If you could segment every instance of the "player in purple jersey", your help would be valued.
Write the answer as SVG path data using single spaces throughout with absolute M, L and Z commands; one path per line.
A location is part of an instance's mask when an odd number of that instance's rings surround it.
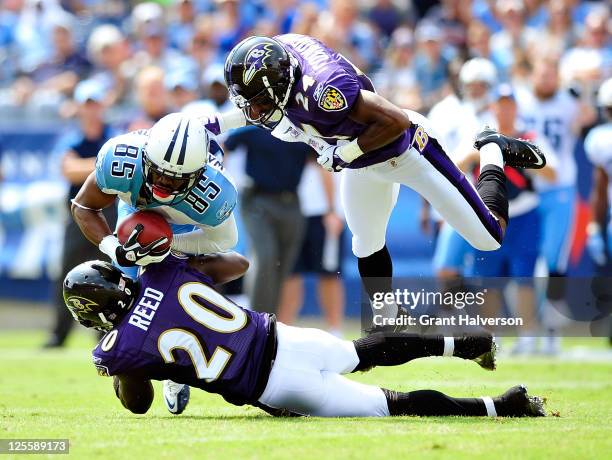
M 108 263 L 99 261 L 86 262 L 73 269 L 64 280 L 64 298 L 69 310 L 81 324 L 107 332 L 93 352 L 93 359 L 100 375 L 112 376 L 116 394 L 126 408 L 135 413 L 145 413 L 151 405 L 154 394 L 151 381 L 168 379 L 222 395 L 229 402 L 237 405 L 250 404 L 276 415 L 354 416 L 426 415 L 519 416 L 543 416 L 542 399 L 528 396 L 524 386 L 515 386 L 497 398 L 453 398 L 435 391 L 397 392 L 355 382 L 340 375 L 381 366 L 399 365 L 414 359 L 429 356 L 454 356 L 475 361 L 486 369 L 495 369 L 495 344 L 491 336 L 446 337 L 380 333 L 352 341 L 341 340 L 321 330 L 292 327 L 276 322 L 274 315 L 244 310 L 214 290 L 213 285 L 228 281 L 242 275 L 248 266 L 244 258 L 234 252 L 186 258 L 171 255 L 161 263 L 148 266 L 136 282 Z
M 508 206 L 503 165 L 527 168 L 542 168 L 546 160 L 535 145 L 485 129 L 476 137 L 475 146 L 480 150 L 481 172 L 476 188 L 471 184 L 448 157 L 433 129 L 424 117 L 415 112 L 401 109 L 377 94 L 369 78 L 344 57 L 309 36 L 287 34 L 274 37 L 249 37 L 234 47 L 226 59 L 225 79 L 233 101 L 243 112 L 247 122 L 273 130 L 272 135 L 289 142 L 306 142 L 319 152 L 319 164 L 332 172 L 343 170 L 341 192 L 348 225 L 353 235 L 353 252 L 358 258 L 359 273 L 371 298 L 376 291 L 391 291 L 392 263 L 385 241 L 387 223 L 396 202 L 400 184 L 409 186 L 422 195 L 467 241 L 480 250 L 494 250 L 500 247 L 508 220 Z M 387 305 L 382 313 L 387 317 L 394 318 L 398 311 L 397 305 Z

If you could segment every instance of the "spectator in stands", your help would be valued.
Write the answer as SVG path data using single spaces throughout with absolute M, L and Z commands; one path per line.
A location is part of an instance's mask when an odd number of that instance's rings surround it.
M 426 21 L 435 23 L 440 28 L 443 42 L 462 54 L 465 48 L 467 36 L 466 35 L 467 29 L 472 19 L 472 0 L 443 0 L 438 7 L 430 9 L 426 17 Z
M 171 112 L 169 96 L 164 85 L 164 71 L 158 67 L 151 66 L 143 68 L 136 77 L 135 84 L 138 102 L 141 113 L 132 119 L 129 124 L 128 131 L 140 129 L 147 129 L 164 116 Z
M 467 36 L 467 54 L 469 58 L 481 57 L 490 61 L 495 65 L 498 75 L 501 81 L 506 81 L 510 77 L 506 73 L 507 70 L 497 55 L 491 52 L 490 44 L 491 34 L 489 29 L 482 22 L 476 21 L 472 21 L 469 26 Z
M 417 53 L 414 60 L 414 66 L 417 82 L 419 82 L 424 107 L 428 108 L 443 97 L 444 88 L 448 77 L 447 68 L 450 61 L 442 52 L 442 33 L 439 27 L 432 23 L 426 22 L 422 22 L 417 28 L 415 32 L 416 39 L 418 44 Z
M 161 67 L 164 71 L 169 72 L 182 67 L 195 64 L 186 63 L 189 59 L 176 50 L 168 47 L 166 39 L 166 26 L 162 15 L 163 11 L 159 5 L 152 3 L 141 3 L 134 10 L 133 15 L 133 21 L 138 40 L 139 49 L 132 58 L 130 64 L 136 71 L 151 65 Z
M 293 27 L 293 24 L 296 17 L 299 0 L 268 0 L 266 3 L 266 10 L 265 19 L 273 24 L 278 34 L 283 34 L 290 33 Z
M 229 93 L 225 84 L 224 73 L 224 69 L 222 64 L 216 64 L 208 67 L 202 75 L 202 88 L 207 99 L 214 107 L 215 111 L 223 112 L 234 107 L 233 103 L 229 100 Z
M 322 310 L 327 330 L 337 336 L 341 336 L 345 298 L 345 294 L 341 276 L 342 250 L 342 238 L 345 228 L 344 214 L 339 208 L 339 177 L 324 170 L 313 159 L 306 164 L 298 190 L 302 212 L 306 219 L 304 239 L 293 271 L 284 284 L 277 319 L 285 324 L 294 324 L 304 301 L 304 274 L 314 274 L 317 278 L 318 302 Z
M 53 52 L 52 45 L 52 30 L 57 16 L 67 14 L 60 5 L 58 0 L 24 0 L 24 4 L 15 27 L 14 34 L 16 49 L 16 54 L 19 60 L 19 67 L 20 71 L 27 74 L 31 72 L 50 58 Z
M 502 71 L 507 75 L 514 64 L 516 53 L 527 49 L 529 44 L 537 40 L 535 31 L 525 25 L 526 17 L 526 9 L 523 0 L 501 0 L 496 3 L 496 11 L 497 17 L 502 25 L 502 30 L 492 35 L 490 45 L 495 62 L 502 66 Z
M 291 33 L 296 33 L 298 34 L 315 36 L 319 17 L 319 9 L 317 5 L 314 1 L 308 1 L 299 5 L 292 28 Z
M 199 98 L 199 91 L 197 78 L 190 72 L 179 69 L 165 75 L 164 83 L 165 87 L 168 92 L 170 98 L 172 109 L 178 111 L 182 110 L 185 106 L 195 101 Z
M 368 13 L 368 17 L 372 23 L 376 26 L 381 36 L 388 40 L 396 29 L 402 22 L 404 12 L 399 10 L 394 3 L 393 0 L 376 0 L 376 1 Z
M 373 28 L 368 24 L 360 20 L 358 6 L 351 0 L 330 0 L 329 10 L 320 13 L 319 19 L 315 36 L 323 41 L 326 45 L 342 54 L 356 66 L 366 73 L 378 65 L 378 38 Z
M 569 50 L 562 58 L 560 71 L 563 82 L 567 85 L 574 85 L 593 95 L 599 84 L 604 80 L 612 76 L 612 48 L 610 44 L 610 35 L 609 31 L 610 15 L 606 9 L 594 9 L 586 18 L 582 35 L 578 46 Z
M 110 106 L 127 103 L 128 94 L 132 88 L 134 74 L 128 74 L 129 68 L 128 63 L 131 53 L 130 46 L 126 38 L 118 28 L 109 24 L 96 27 L 91 34 L 87 43 L 87 53 L 95 66 L 92 78 L 97 80 L 106 89 L 106 105 Z
M 549 18 L 543 33 L 538 34 L 535 42 L 530 43 L 530 47 L 539 46 L 543 46 L 549 49 L 554 49 L 559 54 L 574 45 L 578 37 L 578 31 L 572 19 L 572 7 L 569 1 L 565 0 L 551 0 L 549 3 Z
M 209 65 L 216 63 L 224 63 L 224 57 L 219 52 L 217 40 L 214 31 L 214 21 L 212 16 L 202 16 L 196 21 L 195 31 L 190 43 L 188 51 L 188 56 L 194 61 L 200 75 L 202 74 Z
M 225 142 L 226 154 L 231 156 L 241 150 L 246 154 L 246 178 L 247 182 L 242 191 L 241 207 L 240 211 L 249 239 L 251 267 L 245 278 L 245 289 L 253 309 L 274 313 L 278 307 L 282 285 L 294 266 L 297 255 L 301 245 L 304 231 L 304 220 L 300 207 L 297 190 L 307 156 L 312 154 L 312 149 L 304 143 L 286 143 L 272 136 L 268 131 L 252 126 L 230 133 Z
M 75 100 L 78 105 L 79 130 L 61 139 L 57 147 L 64 152 L 61 167 L 64 176 L 70 184 L 66 209 L 70 209 L 70 200 L 75 197 L 85 180 L 95 168 L 96 155 L 105 142 L 114 135 L 111 129 L 104 121 L 104 103 L 105 89 L 94 80 L 82 81 L 75 89 Z M 75 322 L 65 307 L 62 291 L 62 283 L 65 276 L 73 267 L 88 260 L 104 258 L 97 247 L 85 238 L 74 220 L 70 218 L 67 223 L 64 240 L 61 276 L 58 279 L 58 287 L 55 302 L 55 322 L 44 348 L 54 348 L 63 346 Z M 103 211 L 109 224 L 113 229 L 116 218 L 116 207 L 110 206 Z
M 169 21 L 167 30 L 169 45 L 183 52 L 187 52 L 195 30 L 196 11 L 193 0 L 173 0 L 174 5 L 173 12 L 173 19 Z
M 242 14 L 241 5 L 241 0 L 215 0 L 217 10 L 213 16 L 213 30 L 219 49 L 219 53 L 224 56 L 244 37 L 245 37 L 251 26 L 248 20 L 248 15 Z
M 374 76 L 374 83 L 377 91 L 400 107 L 405 107 L 417 111 L 421 110 L 422 104 L 420 97 L 419 86 L 415 73 L 413 64 L 414 52 L 414 41 L 412 31 L 407 27 L 400 27 L 393 32 L 387 51 L 385 60 L 383 66 Z
M 0 8 L 0 84 L 10 83 L 17 71 L 19 60 L 15 48 L 15 35 L 16 27 L 19 17 L 19 13 L 23 5 L 23 0 L 5 0 Z
M 72 95 L 74 88 L 80 79 L 84 78 L 88 73 L 91 67 L 90 63 L 82 53 L 78 51 L 74 42 L 71 31 L 74 25 L 72 16 L 65 13 L 58 13 L 52 20 L 52 54 L 49 58 L 34 69 L 27 77 L 23 77 L 17 80 L 14 87 L 15 102 L 21 106 L 31 102 L 37 106 L 48 106 L 57 108 L 63 99 Z

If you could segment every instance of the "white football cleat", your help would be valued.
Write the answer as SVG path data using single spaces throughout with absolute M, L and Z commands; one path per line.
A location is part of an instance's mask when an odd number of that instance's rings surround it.
M 181 414 L 185 409 L 188 404 L 190 397 L 190 389 L 188 385 L 177 383 L 170 380 L 165 380 L 163 383 L 163 390 L 164 402 L 169 412 L 175 415 Z

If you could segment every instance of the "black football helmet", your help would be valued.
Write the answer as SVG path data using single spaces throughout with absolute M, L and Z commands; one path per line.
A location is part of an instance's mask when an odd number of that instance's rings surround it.
M 108 262 L 96 260 L 83 263 L 72 269 L 67 275 L 63 283 L 63 294 L 65 303 L 74 318 L 86 327 L 102 331 L 108 331 L 118 324 L 130 310 L 138 294 L 139 290 L 137 283 Z
M 299 66 L 297 61 L 284 47 L 280 42 L 272 38 L 260 36 L 252 36 L 242 41 L 232 49 L 226 60 L 224 73 L 231 100 L 244 112 L 246 118 L 250 123 L 270 129 L 274 128 L 281 120 L 294 83 L 299 77 Z

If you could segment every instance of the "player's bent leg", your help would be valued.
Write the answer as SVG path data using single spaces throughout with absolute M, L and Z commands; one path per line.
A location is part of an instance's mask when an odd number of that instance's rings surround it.
M 299 361 L 299 366 L 318 371 L 329 371 L 339 373 L 349 373 L 358 365 L 359 359 L 353 342 L 341 339 L 323 330 L 312 328 L 301 328 L 278 323 L 277 331 L 278 337 L 278 347 Z
M 507 219 L 507 200 L 505 194 L 505 177 L 501 167 L 490 165 L 483 169 L 477 190 L 448 156 L 436 138 L 435 133 L 427 119 L 415 112 L 407 111 L 414 124 L 411 128 L 415 141 L 412 148 L 399 157 L 384 172 L 390 179 L 411 187 L 424 197 L 442 216 L 450 224 L 474 247 L 481 250 L 494 250 L 500 247 Z M 499 162 L 503 167 L 503 158 L 498 146 L 493 145 L 499 153 Z
M 386 229 L 390 215 L 397 201 L 400 186 L 382 178 L 376 173 L 378 165 L 358 170 L 346 169 L 342 172 L 341 185 L 341 200 L 344 208 L 348 226 L 352 234 L 352 249 L 355 256 L 359 258 L 365 258 L 381 250 L 385 244 Z
M 489 370 L 495 370 L 495 357 L 497 348 L 493 337 L 484 335 L 479 336 L 446 337 L 439 335 L 425 336 L 413 334 L 399 333 L 392 334 L 386 333 L 376 333 L 353 341 L 359 361 L 353 371 L 364 371 L 376 366 L 394 366 L 403 364 L 415 359 L 432 356 L 452 356 L 475 361 L 482 367 Z
M 399 192 L 399 185 L 380 177 L 376 171 L 381 167 L 376 165 L 358 170 L 345 169 L 342 174 L 341 189 L 341 198 L 349 228 L 352 233 L 352 249 L 354 254 L 358 259 L 358 266 L 361 278 L 367 293 L 372 299 L 375 292 L 391 292 L 392 262 L 389 253 L 385 245 L 386 231 L 389 218 L 396 203 Z M 390 318 L 396 317 L 398 312 L 396 304 L 391 304 L 384 307 L 379 313 Z
M 390 414 L 386 396 L 382 389 L 376 386 L 368 385 L 353 381 L 339 374 L 332 372 L 322 371 L 323 386 L 325 393 L 324 398 L 317 407 L 314 407 L 310 415 L 324 417 L 374 417 L 389 416 Z

